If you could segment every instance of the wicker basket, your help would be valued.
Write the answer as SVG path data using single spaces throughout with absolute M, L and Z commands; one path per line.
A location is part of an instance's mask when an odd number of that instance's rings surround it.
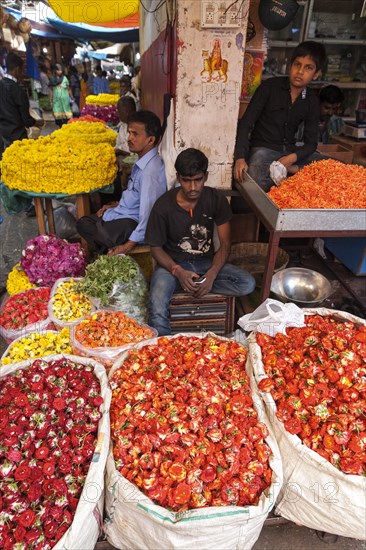
M 265 265 L 269 246 L 267 243 L 245 242 L 232 244 L 228 261 L 233 264 L 238 266 L 246 270 L 253 275 L 258 283 L 260 283 L 265 269 Z M 278 248 L 274 271 L 278 271 L 285 268 L 289 261 L 289 256 L 285 250 Z

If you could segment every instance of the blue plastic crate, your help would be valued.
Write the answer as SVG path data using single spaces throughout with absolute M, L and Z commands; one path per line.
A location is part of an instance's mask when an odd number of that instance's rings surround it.
M 366 275 L 366 237 L 353 237 L 345 238 L 324 238 L 325 246 L 332 254 L 357 276 Z

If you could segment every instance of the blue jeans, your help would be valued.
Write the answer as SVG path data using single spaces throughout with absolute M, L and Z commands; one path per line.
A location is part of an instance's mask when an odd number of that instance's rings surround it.
M 148 306 L 149 314 L 149 325 L 158 331 L 159 336 L 172 334 L 169 319 L 169 307 L 172 296 L 175 291 L 183 291 L 177 278 L 168 271 L 159 265 L 154 272 L 150 283 L 149 302 Z M 219 272 L 213 284 L 211 293 L 215 293 L 230 296 L 243 296 L 249 294 L 254 290 L 256 285 L 254 277 L 244 270 L 227 262 Z M 195 258 L 178 264 L 183 268 L 201 275 L 205 274 L 212 265 L 212 258 Z
M 248 173 L 261 188 L 264 192 L 268 192 L 274 183 L 269 174 L 269 168 L 272 163 L 273 162 L 291 153 L 287 151 L 280 152 L 263 147 L 253 147 L 250 151 L 250 155 L 248 165 Z M 300 168 L 312 162 L 328 158 L 315 152 L 304 159 L 296 163 Z

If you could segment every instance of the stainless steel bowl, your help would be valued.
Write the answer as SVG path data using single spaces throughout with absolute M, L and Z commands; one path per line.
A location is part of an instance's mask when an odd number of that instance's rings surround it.
M 313 270 L 297 267 L 282 270 L 274 274 L 271 285 L 271 290 L 281 301 L 290 301 L 300 305 L 312 307 L 320 304 L 331 295 L 332 289 L 330 282 L 321 274 Z

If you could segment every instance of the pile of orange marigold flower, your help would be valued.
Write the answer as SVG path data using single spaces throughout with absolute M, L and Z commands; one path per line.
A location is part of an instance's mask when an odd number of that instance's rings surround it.
M 283 181 L 279 187 L 273 187 L 268 194 L 271 200 L 281 209 L 302 208 L 327 209 L 366 209 L 366 169 L 358 165 L 349 165 L 330 159 L 314 162 L 300 170 L 297 174 Z

